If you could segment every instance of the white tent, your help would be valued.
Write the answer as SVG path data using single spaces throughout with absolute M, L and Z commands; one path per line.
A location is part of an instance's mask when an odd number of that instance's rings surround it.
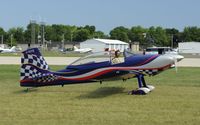
M 200 42 L 180 42 L 178 45 L 178 49 L 179 53 L 192 53 L 190 54 L 200 53 Z
M 87 40 L 83 42 L 80 43 L 80 47 L 81 49 L 86 48 L 91 48 L 93 52 L 96 52 L 108 50 L 120 50 L 122 53 L 124 50 L 125 49 L 129 48 L 129 47 L 128 43 L 118 40 L 104 39 L 90 39 L 88 40 Z

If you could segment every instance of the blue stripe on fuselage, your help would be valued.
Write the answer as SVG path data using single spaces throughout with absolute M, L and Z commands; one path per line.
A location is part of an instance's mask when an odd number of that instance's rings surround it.
M 124 62 L 116 64 L 112 64 L 108 61 L 104 62 L 94 63 L 79 65 L 76 66 L 75 64 L 74 66 L 72 65 L 68 66 L 66 69 L 60 70 L 56 72 L 54 72 L 55 75 L 66 76 L 74 76 L 84 74 L 88 72 L 90 72 L 96 69 L 108 67 L 122 67 L 137 66 L 141 64 L 142 65 L 143 65 L 150 62 L 159 56 L 157 55 L 135 55 L 133 56 L 127 57 Z

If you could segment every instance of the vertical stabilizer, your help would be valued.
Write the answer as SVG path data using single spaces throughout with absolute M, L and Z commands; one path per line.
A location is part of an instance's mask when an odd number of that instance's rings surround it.
M 21 78 L 20 78 L 21 80 L 28 79 L 33 79 L 33 78 L 42 76 L 44 74 L 48 73 L 49 67 L 45 60 L 42 56 L 39 50 L 37 49 L 39 48 L 32 48 L 27 50 L 23 52 L 22 51 L 21 64 L 21 75 L 20 73 Z

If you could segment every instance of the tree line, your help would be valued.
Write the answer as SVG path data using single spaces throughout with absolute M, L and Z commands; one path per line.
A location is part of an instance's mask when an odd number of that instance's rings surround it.
M 134 26 L 130 28 L 128 28 L 121 26 L 115 28 L 110 31 L 109 35 L 108 35 L 101 31 L 97 31 L 95 26 L 85 25 L 87 26 L 82 27 L 67 25 L 57 24 L 54 24 L 50 25 L 45 25 L 44 28 L 44 37 L 46 41 L 61 42 L 59 41 L 74 42 L 80 42 L 93 38 L 116 39 L 126 42 L 130 43 L 133 42 L 138 42 L 141 44 L 139 45 L 148 46 L 171 46 L 173 43 L 173 46 L 177 46 L 178 42 L 182 42 L 188 41 L 186 42 L 195 41 L 200 42 L 200 28 L 195 26 L 191 27 L 185 27 L 183 31 L 181 32 L 177 29 L 173 28 L 169 28 L 155 27 L 154 26 L 147 28 L 145 28 L 141 26 Z M 24 43 L 26 44 L 31 43 L 31 34 L 33 31 L 32 26 L 33 24 L 28 24 L 26 29 L 22 28 L 24 27 L 11 28 L 7 31 L 0 27 L 0 36 L 3 37 L 4 43 L 9 45 L 11 44 L 15 45 L 18 44 Z M 37 24 L 34 24 L 34 26 L 35 43 L 39 43 L 39 42 L 41 38 L 41 25 Z M 11 42 L 12 39 L 12 43 Z

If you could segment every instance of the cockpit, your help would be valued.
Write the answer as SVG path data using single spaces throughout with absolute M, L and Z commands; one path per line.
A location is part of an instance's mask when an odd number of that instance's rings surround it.
M 77 60 L 70 64 L 70 66 L 86 65 L 98 64 L 102 63 L 111 64 L 115 64 L 123 62 L 123 60 L 124 59 L 120 58 L 120 52 L 118 51 L 119 52 L 113 51 L 114 52 L 110 51 L 106 51 L 104 52 L 100 52 L 94 53 L 90 55 L 83 57 Z

